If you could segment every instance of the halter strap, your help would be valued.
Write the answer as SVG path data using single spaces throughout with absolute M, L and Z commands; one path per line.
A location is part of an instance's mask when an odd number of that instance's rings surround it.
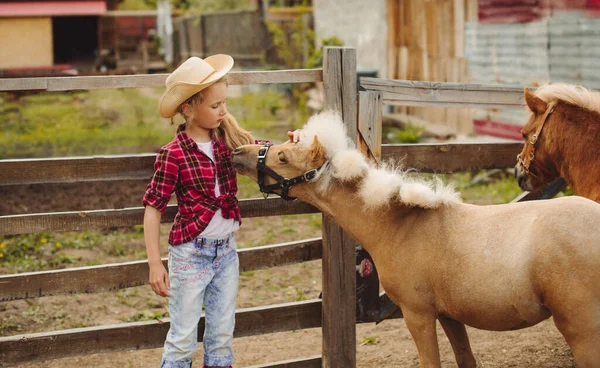
M 529 168 L 532 163 L 542 171 L 548 173 L 550 172 L 544 168 L 534 159 L 535 153 L 535 146 L 541 134 L 543 128 L 549 116 L 554 110 L 558 101 L 553 101 L 548 104 L 548 106 L 542 118 L 542 121 L 540 125 L 532 136 L 529 142 L 532 146 L 531 156 L 527 165 L 520 152 L 517 156 L 517 161 L 524 168 L 525 172 L 529 174 Z
M 545 112 L 543 116 L 542 122 L 536 131 L 532 138 L 530 142 L 533 145 L 535 145 L 547 120 L 548 116 L 554 111 L 556 105 L 556 101 L 552 101 L 554 102 L 549 103 L 548 107 Z
M 294 185 L 305 182 L 309 182 L 315 179 L 320 169 L 326 166 L 327 162 L 319 168 L 312 169 L 307 171 L 303 174 L 291 179 L 285 178 L 280 175 L 266 165 L 266 157 L 272 144 L 266 144 L 259 149 L 257 157 L 257 174 L 259 187 L 265 198 L 267 198 L 269 194 L 276 194 L 285 200 L 294 200 L 298 198 L 288 196 L 289 189 Z M 277 184 L 265 185 L 266 174 L 276 180 Z M 274 191 L 281 188 L 281 194 Z

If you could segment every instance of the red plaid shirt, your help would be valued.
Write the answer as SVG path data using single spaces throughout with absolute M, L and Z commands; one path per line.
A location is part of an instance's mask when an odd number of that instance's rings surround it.
M 168 240 L 170 245 L 179 245 L 190 241 L 202 233 L 211 220 L 218 209 L 222 209 L 222 216 L 226 219 L 234 219 L 241 222 L 240 210 L 236 198 L 237 191 L 236 172 L 231 161 L 231 151 L 226 145 L 223 139 L 212 138 L 214 163 L 198 148 L 196 143 L 185 132 L 185 124 L 181 124 L 178 129 L 175 138 L 158 152 L 154 167 L 155 172 L 143 198 L 144 206 L 149 205 L 164 213 L 173 191 L 175 191 L 178 204 L 178 210 Z M 220 197 L 215 197 L 215 175 L 218 179 L 220 192 Z

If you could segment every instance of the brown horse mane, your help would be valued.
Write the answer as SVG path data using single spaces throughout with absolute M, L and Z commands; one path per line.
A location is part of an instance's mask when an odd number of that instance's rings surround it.
M 548 103 L 561 100 L 573 105 L 581 107 L 600 114 L 600 91 L 593 91 L 578 85 L 572 85 L 560 83 L 542 85 L 533 93 L 545 102 Z

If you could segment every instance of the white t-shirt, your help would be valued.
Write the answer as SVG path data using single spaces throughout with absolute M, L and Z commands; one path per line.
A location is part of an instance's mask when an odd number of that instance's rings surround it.
M 239 222 L 234 219 L 225 219 L 222 215 L 222 210 L 220 209 L 215 212 L 214 216 L 204 230 L 200 235 L 201 237 L 214 238 L 221 238 L 235 231 L 239 230 L 240 226 Z M 199 149 L 203 152 L 214 162 L 213 147 L 212 141 L 210 142 L 196 142 Z M 219 198 L 220 194 L 219 184 L 217 176 L 215 174 L 215 196 Z

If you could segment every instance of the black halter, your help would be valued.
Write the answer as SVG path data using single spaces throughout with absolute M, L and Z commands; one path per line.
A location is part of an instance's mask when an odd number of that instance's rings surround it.
M 258 182 L 260 190 L 266 199 L 269 194 L 276 194 L 285 200 L 295 200 L 295 197 L 289 197 L 288 194 L 289 189 L 294 185 L 304 182 L 308 182 L 315 179 L 319 171 L 324 165 L 319 168 L 309 170 L 302 175 L 289 179 L 283 177 L 266 165 L 266 157 L 272 144 L 266 144 L 258 150 L 258 155 L 257 166 Z M 276 180 L 277 184 L 265 185 L 265 174 Z M 275 192 L 276 189 L 281 189 L 281 194 Z

